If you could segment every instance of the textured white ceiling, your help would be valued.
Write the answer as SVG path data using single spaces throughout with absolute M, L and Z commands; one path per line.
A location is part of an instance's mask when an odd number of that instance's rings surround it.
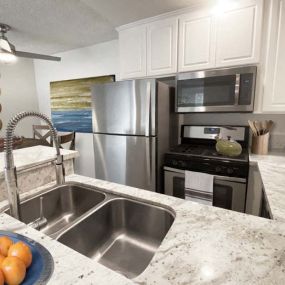
M 94 44 L 117 38 L 117 33 L 115 27 L 145 18 L 157 15 L 192 5 L 204 0 L 0 0 L 0 22 L 10 25 L 12 28 L 8 35 L 9 40 L 16 46 L 16 49 L 26 51 L 51 54 Z

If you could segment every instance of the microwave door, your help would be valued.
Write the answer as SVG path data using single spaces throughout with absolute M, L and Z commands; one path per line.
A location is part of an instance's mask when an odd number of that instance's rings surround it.
M 186 80 L 178 82 L 178 107 L 192 108 L 194 110 L 209 110 L 209 108 L 213 110 L 217 108 L 230 106 L 231 107 L 237 104 L 238 100 L 239 90 L 239 76 L 233 75 L 223 76 L 206 78 L 202 78 Z
M 246 68 L 242 68 L 221 70 L 200 72 L 194 72 L 187 74 L 178 75 L 176 81 L 176 111 L 180 112 L 247 112 L 253 110 L 253 101 L 255 81 L 255 71 L 254 67 L 250 67 Z

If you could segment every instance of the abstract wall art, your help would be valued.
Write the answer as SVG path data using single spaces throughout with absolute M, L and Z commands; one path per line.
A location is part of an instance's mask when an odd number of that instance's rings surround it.
M 114 75 L 109 76 L 94 77 L 88 78 L 76 79 L 60 81 L 50 82 L 51 113 L 52 117 L 52 122 L 58 131 L 64 131 L 68 132 L 71 131 L 85 133 L 92 133 L 92 118 L 91 95 L 91 85 L 116 81 Z

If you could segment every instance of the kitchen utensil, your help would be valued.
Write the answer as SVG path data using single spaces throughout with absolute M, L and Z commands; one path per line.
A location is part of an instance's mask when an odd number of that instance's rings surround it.
M 253 122 L 254 121 L 248 120 L 248 123 L 251 129 L 254 136 L 257 136 L 257 132 Z
M 237 142 L 233 140 L 232 140 L 230 136 L 228 136 L 228 139 L 218 138 L 216 139 L 217 143 L 216 144 L 216 148 L 217 152 L 223 155 L 232 156 L 238 156 L 241 154 L 242 150 L 242 149 L 241 145 Z
M 272 128 L 274 124 L 275 123 L 271 120 L 267 121 L 266 122 L 267 126 L 267 130 L 270 131 Z
M 257 131 L 257 135 L 260 136 L 261 135 L 262 127 L 261 123 L 258 121 L 254 121 L 254 125 Z
M 24 281 L 20 284 L 24 285 L 41 284 L 46 284 L 53 272 L 54 268 L 54 264 L 53 259 L 51 255 L 45 247 L 33 240 L 29 238 L 19 234 L 7 231 L 0 230 L 0 236 L 6 236 L 10 238 L 14 242 L 22 241 L 26 243 L 31 249 L 33 258 L 32 263 L 28 269 Z
M 267 125 L 267 121 L 262 121 L 261 124 L 262 130 L 262 134 L 264 134 L 268 132 Z

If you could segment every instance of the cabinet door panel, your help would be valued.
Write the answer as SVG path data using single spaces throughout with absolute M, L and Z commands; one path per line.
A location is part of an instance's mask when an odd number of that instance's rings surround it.
M 259 59 L 260 42 L 262 22 L 262 1 L 256 0 L 258 1 L 248 1 L 246 6 L 237 8 L 234 10 L 226 11 L 220 15 L 217 16 L 217 27 L 216 66 L 227 66 L 253 63 L 257 63 Z
M 265 79 L 264 90 L 263 107 L 263 111 L 268 112 L 285 112 L 285 100 L 284 89 L 285 67 L 285 1 L 281 0 L 275 1 L 275 0 L 271 2 L 272 4 L 271 25 L 271 29 L 269 32 L 269 44 L 267 54 L 266 70 Z
M 189 13 L 189 14 L 181 16 L 179 20 L 179 62 L 178 71 L 187 71 L 213 67 L 215 64 L 215 27 L 214 18 L 210 15 L 203 15 L 200 13 Z
M 123 79 L 129 78 L 142 77 L 146 76 L 146 26 L 140 26 L 138 27 L 132 28 L 120 31 L 119 34 L 120 63 L 120 78 Z
M 177 70 L 177 42 L 178 20 L 175 18 L 159 21 L 158 21 L 148 25 L 147 30 L 147 75 L 149 76 L 175 73 Z

